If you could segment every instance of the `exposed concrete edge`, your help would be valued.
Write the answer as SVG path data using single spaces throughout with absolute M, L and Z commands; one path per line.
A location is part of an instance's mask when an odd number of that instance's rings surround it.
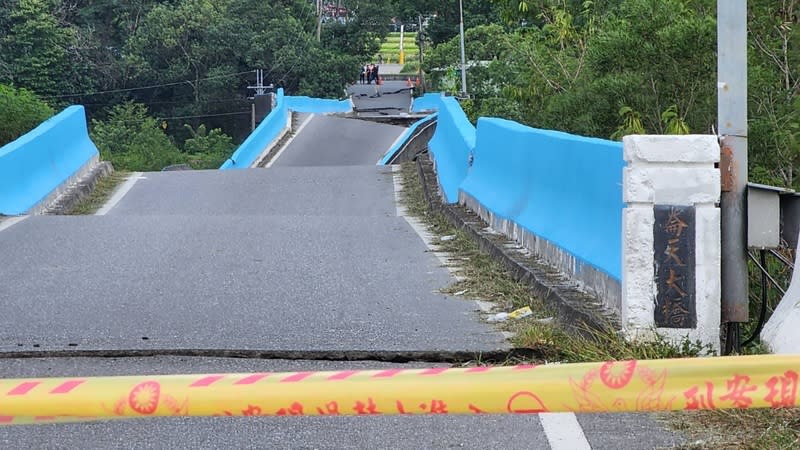
M 397 164 L 411 160 L 419 154 L 428 149 L 428 143 L 435 132 L 437 124 L 437 117 L 433 116 L 426 120 L 421 122 L 416 129 L 411 132 L 409 136 L 404 136 L 404 140 L 400 143 L 399 147 L 386 161 L 383 165 L 388 165 Z
M 57 187 L 45 198 L 27 212 L 27 214 L 37 215 L 50 214 L 60 214 L 67 211 L 92 192 L 97 182 L 100 178 L 113 172 L 113 168 L 109 162 L 105 161 L 99 161 L 99 155 L 94 155 L 76 172 Z
M 499 217 L 489 210 L 474 197 L 463 191 L 459 191 L 459 203 L 466 206 L 470 210 L 474 212 L 493 229 L 500 232 L 542 259 L 548 265 L 556 269 L 576 283 L 577 288 L 595 297 L 603 302 L 603 306 L 614 316 L 621 316 L 621 283 L 606 273 L 583 261 L 556 244 L 526 229 L 516 222 Z
M 274 150 L 279 149 L 280 145 L 285 144 L 284 139 L 292 130 L 293 117 L 295 113 L 289 109 L 287 124 L 281 131 L 264 149 L 249 167 L 252 168 L 257 168 L 267 163 L 274 155 Z
M 556 310 L 559 321 L 568 327 L 580 330 L 583 324 L 595 329 L 618 331 L 619 317 L 605 309 L 597 297 L 580 289 L 577 284 L 563 273 L 547 263 L 543 259 L 509 238 L 493 230 L 476 213 L 461 205 L 443 203 L 432 161 L 426 153 L 415 159 L 425 198 L 431 209 L 441 211 L 453 225 L 463 230 L 485 251 L 509 270 L 514 279 L 528 285 L 536 295 L 543 299 L 546 304 Z

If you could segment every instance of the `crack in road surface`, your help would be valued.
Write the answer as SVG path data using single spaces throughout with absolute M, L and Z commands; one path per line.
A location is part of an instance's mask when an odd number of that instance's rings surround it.
M 470 351 L 363 351 L 356 350 L 326 351 L 302 350 L 261 350 L 239 349 L 147 349 L 125 350 L 56 350 L 0 352 L 0 359 L 92 357 L 99 358 L 129 358 L 164 356 L 181 356 L 215 358 L 230 358 L 284 360 L 331 361 L 367 361 L 401 363 L 417 362 L 424 363 L 446 363 L 459 364 L 471 362 L 486 363 L 500 363 L 521 360 L 542 360 L 541 355 L 534 349 L 517 349 L 478 352 Z

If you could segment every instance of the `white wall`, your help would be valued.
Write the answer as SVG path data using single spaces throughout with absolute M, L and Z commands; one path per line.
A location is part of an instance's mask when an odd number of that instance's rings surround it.
M 773 353 L 786 354 L 795 354 L 800 353 L 800 270 L 797 270 L 800 257 L 800 252 L 795 261 L 795 266 L 789 287 L 760 334 L 762 340 Z
M 720 212 L 716 205 L 720 192 L 720 172 L 714 165 L 719 161 L 720 149 L 716 136 L 703 135 L 671 136 L 634 135 L 623 138 L 624 157 L 628 165 L 623 172 L 623 198 L 627 205 L 623 213 L 622 290 L 622 327 L 630 339 L 651 339 L 657 334 L 679 345 L 683 340 L 699 341 L 719 352 L 720 342 L 720 271 L 721 259 L 720 236 Z M 656 328 L 654 317 L 656 293 L 654 242 L 655 205 L 695 206 L 695 256 L 696 328 Z

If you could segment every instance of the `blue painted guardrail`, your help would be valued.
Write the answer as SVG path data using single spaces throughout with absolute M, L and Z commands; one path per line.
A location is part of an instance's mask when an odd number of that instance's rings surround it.
M 416 113 L 425 111 L 438 110 L 440 106 L 441 101 L 443 97 L 442 93 L 437 92 L 435 93 L 427 93 L 420 97 L 413 98 L 413 103 L 410 111 Z
M 17 215 L 24 214 L 44 199 L 94 157 L 98 155 L 98 151 L 94 143 L 89 138 L 85 113 L 83 106 L 70 106 L 18 139 L 0 148 L 0 215 Z
M 290 111 L 305 113 L 314 113 L 318 114 L 346 112 L 352 111 L 352 104 L 350 99 L 342 100 L 322 99 L 300 96 L 285 96 L 283 88 L 279 88 L 276 93 L 276 102 L 275 106 L 259 125 L 220 168 L 220 170 L 241 169 L 249 168 L 269 144 L 275 140 L 288 125 Z
M 436 170 L 440 185 L 448 203 L 458 203 L 458 189 L 461 183 L 467 175 L 470 158 L 475 146 L 476 138 L 476 130 L 454 97 L 440 97 L 438 101 L 439 116 L 435 133 L 428 145 L 436 163 Z
M 385 165 L 389 163 L 406 144 L 420 126 L 432 120 L 438 116 L 438 113 L 433 113 L 417 121 L 406 129 L 403 133 L 388 150 L 378 164 L 381 165 Z
M 286 106 L 286 100 L 283 89 L 279 88 L 276 93 L 276 102 L 275 106 L 272 110 L 220 168 L 220 170 L 243 169 L 249 168 L 267 146 L 279 136 L 281 132 L 287 128 L 289 119 L 289 111 Z
M 346 113 L 352 111 L 352 104 L 350 98 L 342 100 L 313 98 L 304 96 L 287 96 L 286 99 L 287 108 L 291 111 L 305 113 L 313 113 L 317 114 L 332 113 Z
M 536 129 L 503 119 L 481 118 L 478 122 L 473 164 L 459 189 L 477 200 L 496 216 L 516 223 L 536 235 L 545 239 L 604 272 L 618 282 L 621 278 L 622 188 L 622 176 L 624 161 L 620 142 L 578 136 L 556 131 Z

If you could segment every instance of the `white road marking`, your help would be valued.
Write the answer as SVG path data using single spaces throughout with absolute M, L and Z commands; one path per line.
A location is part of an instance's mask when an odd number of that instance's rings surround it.
M 591 447 L 574 413 L 540 413 L 539 418 L 549 443 L 551 450 L 591 450 Z
M 401 165 L 392 165 L 393 177 L 393 183 L 395 195 L 396 213 L 398 217 L 402 217 L 411 227 L 424 243 L 429 250 L 451 274 L 457 281 L 461 281 L 465 278 L 459 275 L 458 276 L 459 268 L 452 265 L 448 258 L 448 253 L 438 251 L 433 244 L 434 240 L 434 236 L 428 230 L 424 223 L 416 218 L 408 215 L 405 207 L 401 201 L 402 182 Z
M 311 120 L 316 115 L 312 114 L 308 116 L 298 128 L 294 135 L 290 137 L 287 141 L 283 146 L 275 155 L 265 166 L 265 168 L 270 168 L 281 155 L 290 145 L 292 142 L 300 133 L 304 128 Z
M 573 413 L 541 413 L 539 418 L 552 450 L 592 450 L 580 425 Z M 420 221 L 413 217 L 408 217 L 406 208 L 401 202 L 402 181 L 401 168 L 398 164 L 392 166 L 397 217 L 403 217 L 431 251 L 451 273 L 455 274 L 458 269 L 453 267 L 447 259 L 447 255 L 442 252 L 438 252 L 432 244 L 433 236 Z M 485 312 L 490 311 L 488 303 L 475 301 L 479 308 Z M 513 337 L 513 333 L 503 334 L 507 338 Z
M 24 215 L 26 216 L 18 216 L 7 218 L 1 221 L 0 222 L 0 233 L 4 230 L 9 228 L 14 225 L 21 222 L 30 216 Z
M 141 172 L 136 172 L 131 174 L 125 182 L 120 186 L 117 189 L 111 197 L 100 209 L 96 211 L 95 215 L 101 216 L 105 215 L 122 200 L 122 199 L 132 188 L 139 179 L 146 179 Z

